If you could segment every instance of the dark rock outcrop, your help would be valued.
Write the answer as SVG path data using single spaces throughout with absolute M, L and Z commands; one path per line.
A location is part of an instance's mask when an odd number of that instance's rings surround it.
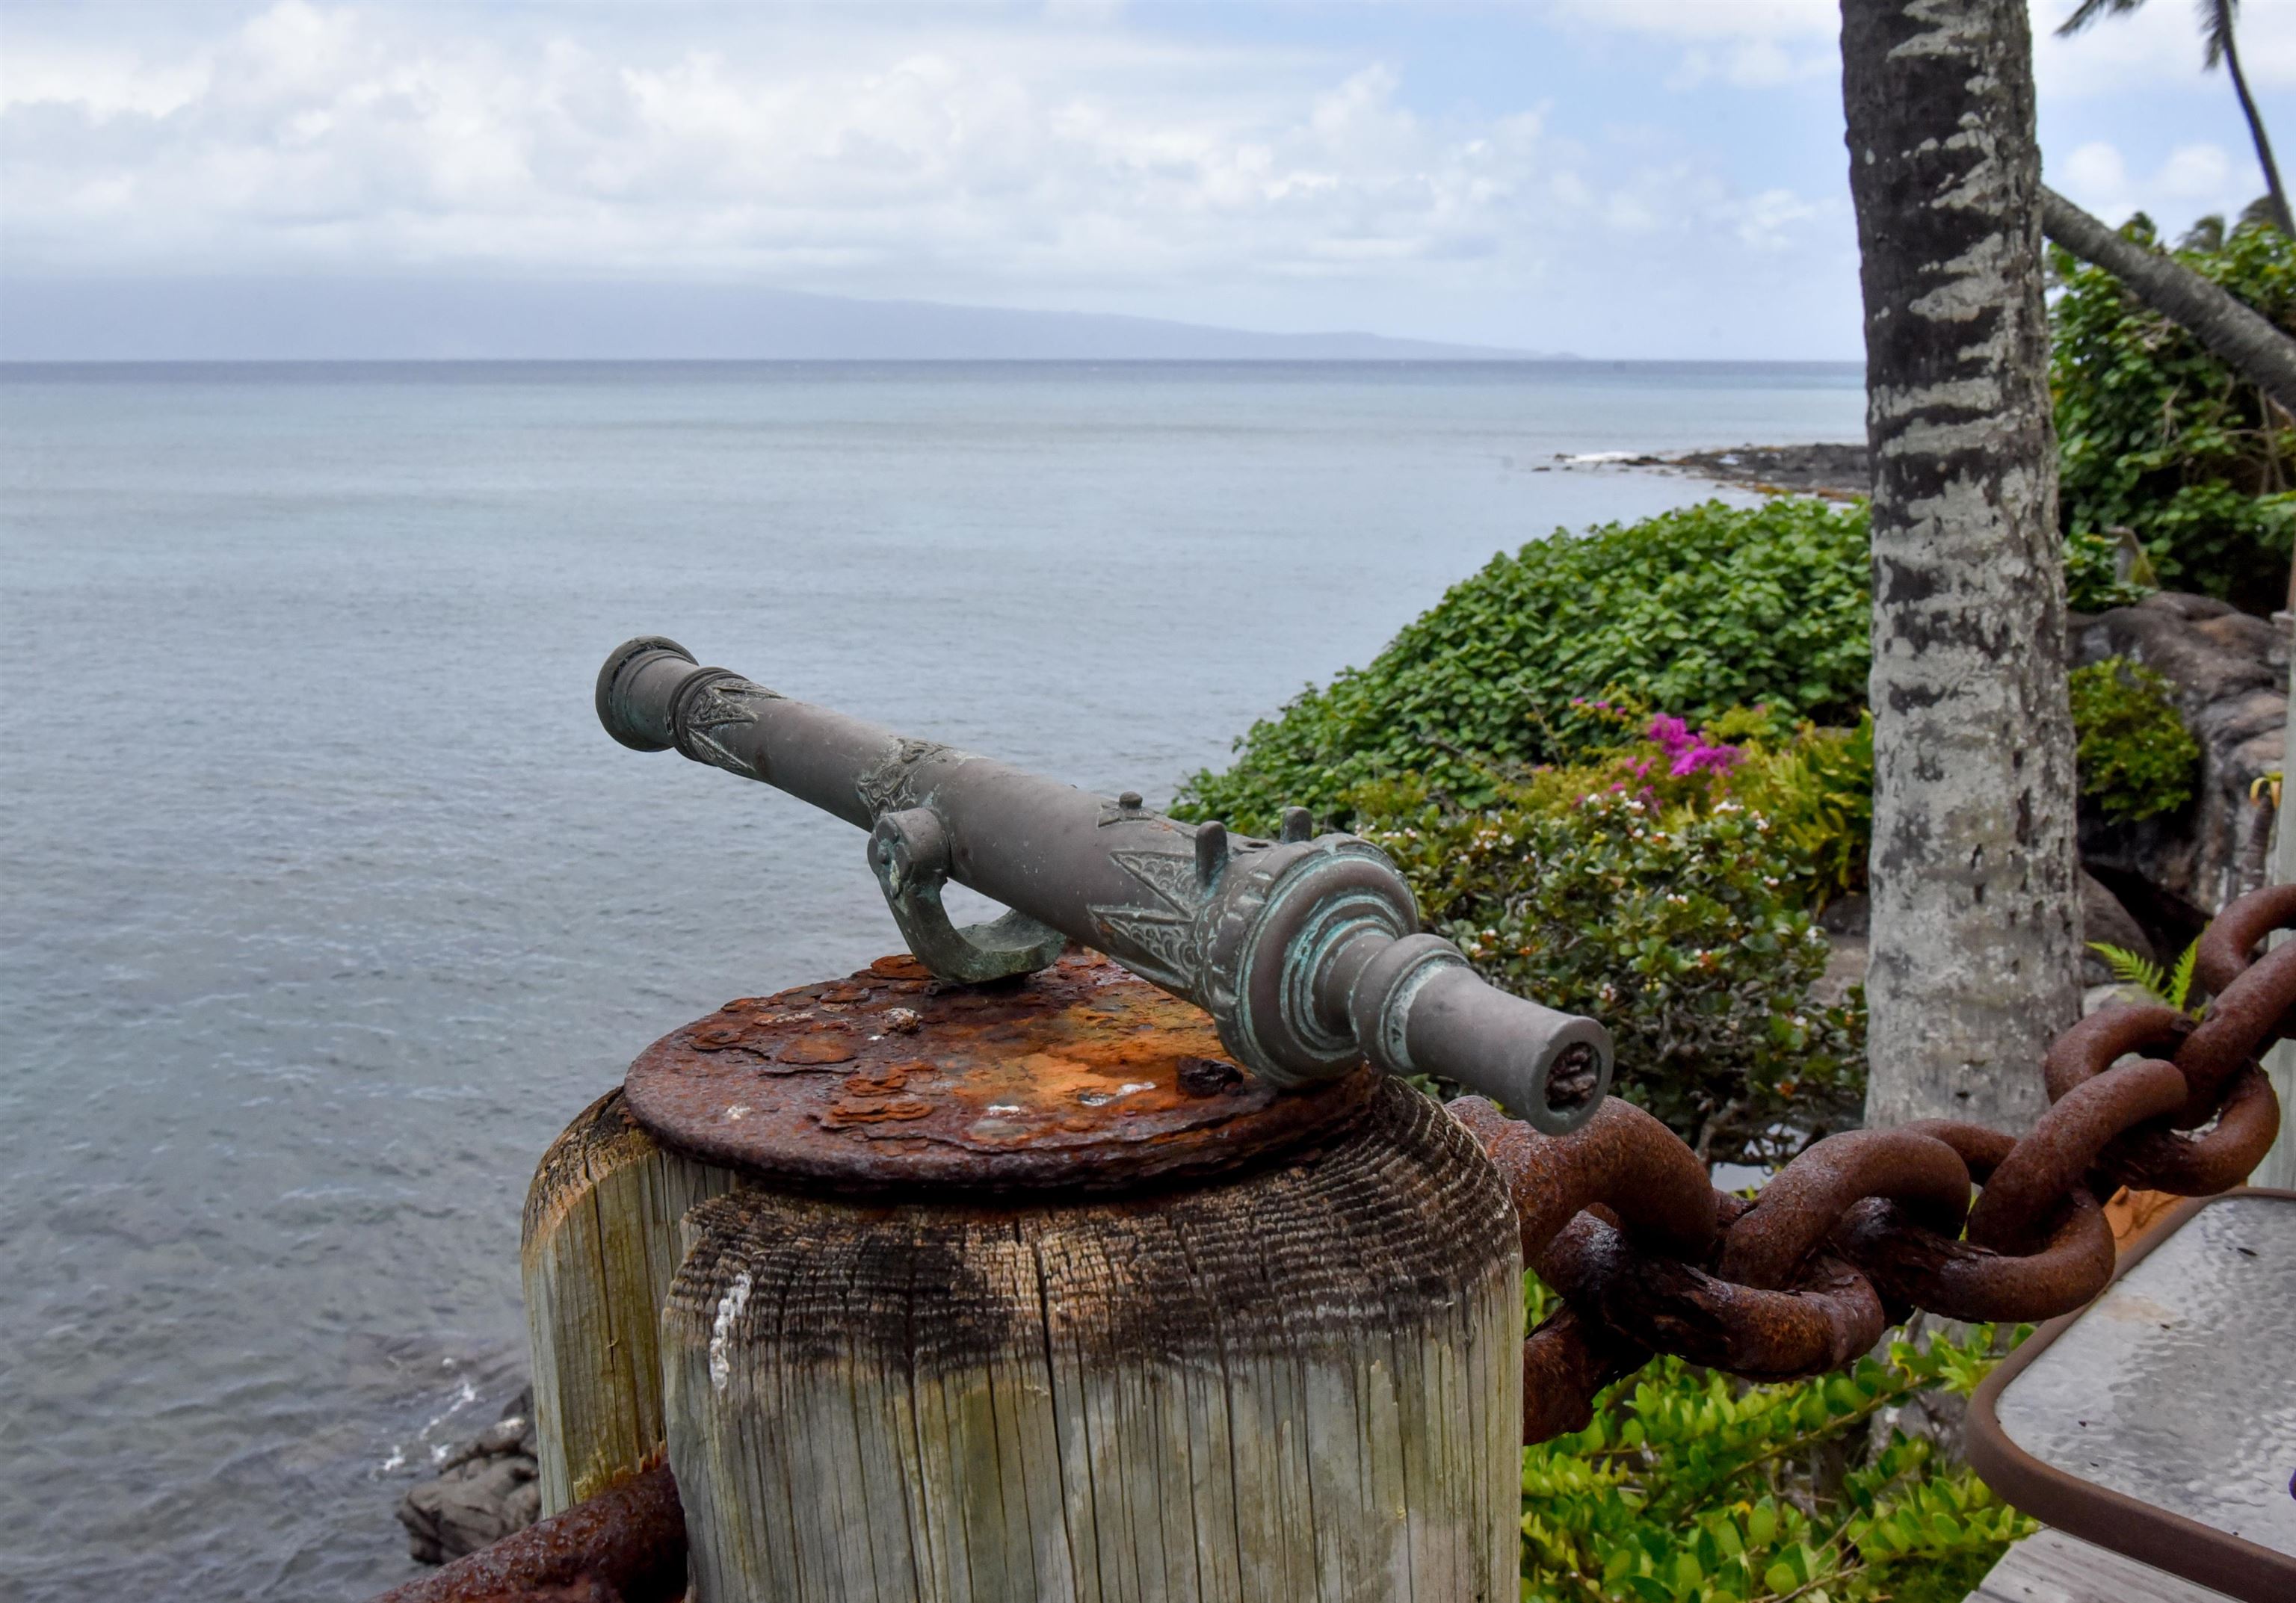
M 499 1538 L 533 1524 L 539 1515 L 537 1447 L 530 1388 L 513 1401 L 498 1421 L 444 1462 L 436 1478 L 417 1484 L 406 1493 L 397 1515 L 408 1533 L 411 1556 L 419 1562 L 439 1565 L 479 1550 Z
M 1788 491 L 1839 498 L 1869 495 L 1872 482 L 1869 452 L 1865 442 L 1773 446 L 1745 446 L 1641 461 L 1677 467 L 1726 483 L 1759 490 Z
M 2157 962 L 2160 958 L 2148 934 L 2114 893 L 2091 873 L 2080 872 L 2084 944 L 2107 944 L 2130 952 L 2145 960 Z M 2115 977 L 2101 955 L 2091 950 L 2084 952 L 2083 985 L 2091 986 L 2113 983 Z
M 1850 987 L 1865 983 L 1870 952 L 1868 935 L 1869 904 L 1864 896 L 1849 896 L 1830 904 L 1816 921 L 1830 943 L 1826 969 L 1808 992 L 1810 1002 L 1820 1006 L 1840 1005 L 1847 1000 Z M 2148 961 L 2161 961 L 2159 953 L 2146 929 L 2108 887 L 2086 871 L 2080 876 L 2085 943 L 2102 943 L 2129 951 Z M 2114 988 L 2117 980 L 2102 956 L 2092 950 L 2084 952 L 2082 982 L 2086 991 L 2097 993 Z
M 2282 768 L 2288 707 L 2289 634 L 2286 628 L 2202 596 L 2162 592 L 2130 607 L 2069 619 L 2069 649 L 2074 667 L 2123 656 L 2161 673 L 2202 754 L 2195 797 L 2175 814 L 2131 823 L 2112 822 L 2085 808 L 2079 824 L 2085 940 L 2122 947 L 2166 966 L 2228 901 L 2264 883 L 2274 811 L 2268 791 L 2252 797 L 2257 781 Z M 1865 898 L 1843 897 L 1830 904 L 1819 920 L 1834 948 L 1825 976 L 1813 991 L 1813 1000 L 1837 1002 L 1863 976 L 1866 949 Z M 2099 955 L 2085 955 L 2083 978 L 2095 998 L 2114 978 Z
M 1820 928 L 1831 935 L 1849 936 L 1863 938 L 1870 934 L 1871 898 L 1863 893 L 1851 893 L 1834 897 L 1826 904 L 1816 920 Z
M 2274 810 L 2268 797 L 2251 797 L 2255 782 L 2282 767 L 2288 707 L 2289 635 L 2285 627 L 2238 611 L 2211 598 L 2163 592 L 2132 606 L 2070 619 L 2069 645 L 2076 667 L 2123 656 L 2155 670 L 2168 682 L 2180 715 L 2203 751 L 2196 796 L 2178 813 L 2135 822 L 2115 822 L 2085 814 L 2079 824 L 2084 865 L 2126 905 L 2164 955 L 2174 955 L 2227 901 L 2263 883 Z

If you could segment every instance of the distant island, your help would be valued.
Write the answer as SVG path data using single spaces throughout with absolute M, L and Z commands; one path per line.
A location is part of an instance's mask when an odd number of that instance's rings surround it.
M 492 280 L 184 278 L 159 280 L 9 277 L 0 282 L 0 361 L 451 360 L 1488 361 L 1577 360 L 1566 355 L 1393 338 L 1362 332 L 1269 333 L 1130 316 L 1007 309 L 908 300 L 873 300 L 742 286 Z

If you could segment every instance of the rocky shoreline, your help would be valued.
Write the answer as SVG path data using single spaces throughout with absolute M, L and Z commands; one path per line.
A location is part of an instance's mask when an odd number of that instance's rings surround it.
M 443 1461 L 435 1476 L 418 1483 L 406 1493 L 396 1513 L 408 1537 L 410 1557 L 421 1563 L 438 1566 L 476 1551 L 535 1522 L 541 1509 L 531 1387 L 521 1390 L 495 1424 Z
M 1737 487 L 1761 491 L 1809 494 L 1836 500 L 1868 495 L 1870 484 L 1870 460 L 1866 444 L 1824 443 L 1775 446 L 1747 446 L 1685 454 L 1660 460 L 1667 465 Z
M 1862 442 L 1767 446 L 1742 446 L 1671 454 L 1602 453 L 1556 457 L 1566 471 L 1614 467 L 1669 470 L 1757 492 L 1811 495 L 1835 501 L 1866 495 L 1871 482 L 1868 449 Z

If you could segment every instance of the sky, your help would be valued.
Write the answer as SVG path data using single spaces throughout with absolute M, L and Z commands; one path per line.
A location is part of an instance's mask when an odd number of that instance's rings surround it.
M 746 5 L 535 4 L 8 4 L 0 9 L 0 333 L 6 328 L 5 282 L 291 280 L 316 291 L 346 282 L 609 284 L 668 298 L 692 283 L 1155 317 L 1282 332 L 1337 330 L 1606 357 L 1850 359 L 1862 352 L 1839 88 L 1838 9 L 1828 0 L 1556 0 L 1536 4 Z M 2113 222 L 2141 207 L 2170 232 L 2252 200 L 2262 180 L 2227 80 L 2207 71 L 2190 4 L 2161 0 L 2065 41 L 2052 35 L 2071 0 L 2035 0 L 2036 68 L 2046 181 Z M 2252 85 L 2296 172 L 2296 0 L 2246 0 L 2240 39 Z

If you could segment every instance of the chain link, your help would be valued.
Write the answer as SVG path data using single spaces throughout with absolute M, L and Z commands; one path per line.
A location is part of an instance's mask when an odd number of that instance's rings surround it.
M 2116 1257 L 2101 1201 L 2121 1187 L 2201 1197 L 2243 1183 L 2278 1134 L 2279 1103 L 2258 1059 L 2283 1034 L 2296 1033 L 2296 941 L 2257 957 L 2254 949 L 2274 930 L 2296 928 L 2296 885 L 2254 891 L 2229 905 L 2202 937 L 2194 973 L 2214 999 L 2199 1021 L 2167 1006 L 2111 1006 L 2079 1022 L 2053 1043 L 2042 1066 L 2051 1106 L 2021 1139 L 1965 1122 L 1936 1120 L 1827 1136 L 1779 1169 L 1752 1203 L 1711 1188 L 1704 1165 L 1660 1120 L 1615 1097 L 1571 1136 L 1544 1136 L 1478 1097 L 1450 1104 L 1505 1176 L 1517 1206 L 1526 1263 L 1562 1297 L 1564 1307 L 1533 1330 L 1524 1350 L 1526 1443 L 1586 1427 L 1599 1390 L 1663 1352 L 1760 1381 L 1800 1378 L 1849 1365 L 1916 1308 L 1964 1321 L 2032 1321 L 2078 1309 L 2104 1288 Z

